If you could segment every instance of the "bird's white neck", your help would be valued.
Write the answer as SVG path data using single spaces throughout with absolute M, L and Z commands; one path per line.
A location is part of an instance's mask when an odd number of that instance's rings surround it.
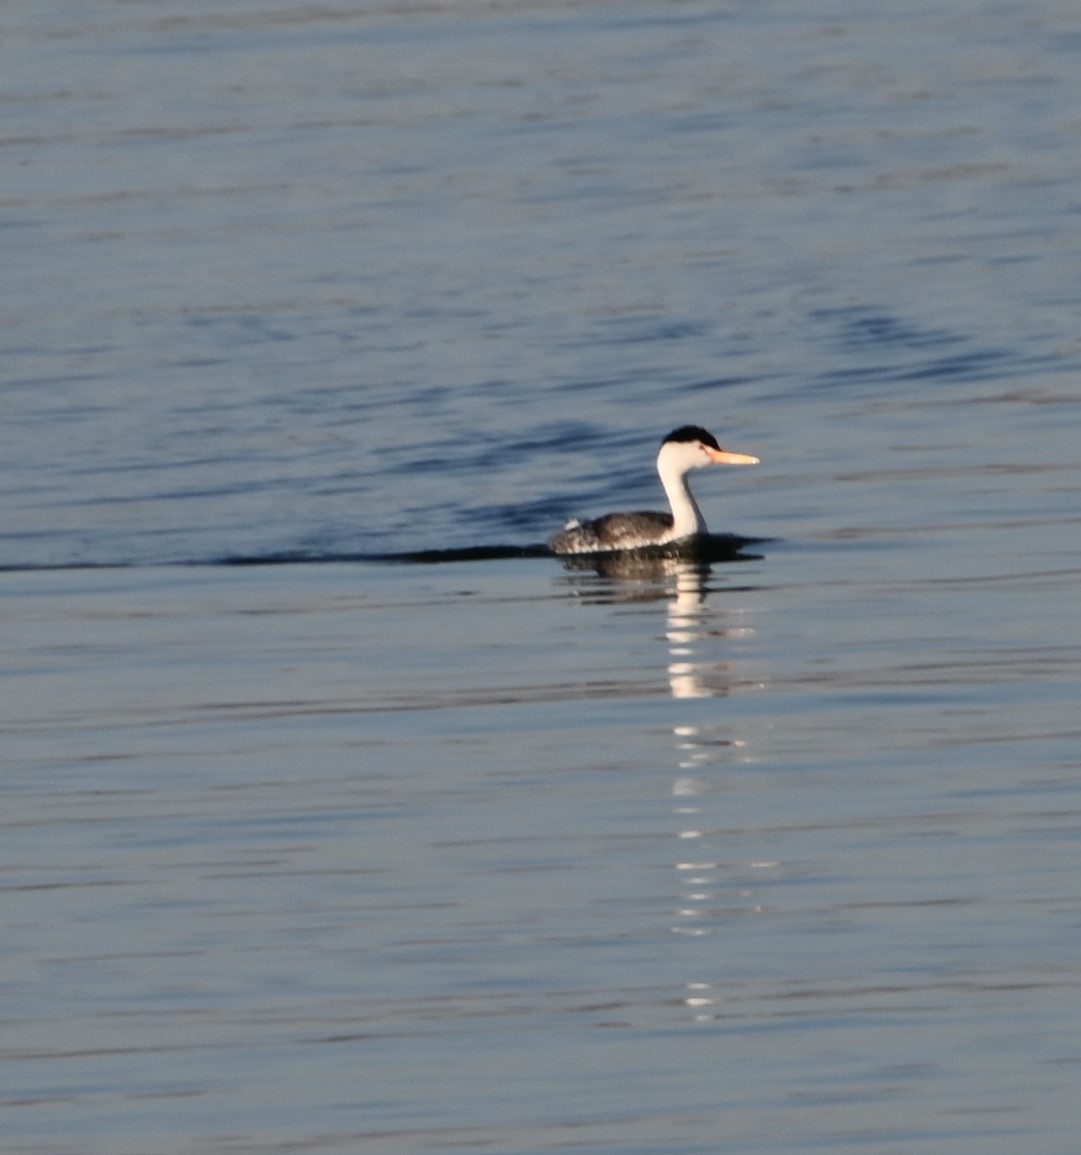
M 666 462 L 662 456 L 658 461 L 657 467 L 673 516 L 673 525 L 671 533 L 671 540 L 676 541 L 689 536 L 708 533 L 706 522 L 689 488 L 687 470 L 678 463 Z

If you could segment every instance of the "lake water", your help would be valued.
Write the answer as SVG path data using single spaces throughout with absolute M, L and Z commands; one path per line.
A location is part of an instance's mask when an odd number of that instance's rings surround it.
M 494 1151 L 674 1155 L 859 1151 L 863 1155 L 1074 1155 L 1081 1123 L 1081 613 L 1081 15 L 1073 3 L 936 0 L 888 11 L 879 3 L 346 2 L 13 0 L 0 15 L 1 251 L 0 591 L 3 595 L 0 1130 L 5 1155 Z M 570 517 L 658 503 L 652 458 L 666 430 L 693 420 L 763 464 L 695 477 L 710 528 L 763 539 L 736 562 L 602 572 L 570 568 L 531 549 Z

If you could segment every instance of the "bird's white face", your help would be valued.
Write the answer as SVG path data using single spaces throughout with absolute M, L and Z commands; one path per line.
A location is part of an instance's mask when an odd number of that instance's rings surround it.
M 749 465 L 759 463 L 759 458 L 715 448 L 698 440 L 682 442 L 666 442 L 662 447 L 659 461 L 683 472 L 712 465 Z

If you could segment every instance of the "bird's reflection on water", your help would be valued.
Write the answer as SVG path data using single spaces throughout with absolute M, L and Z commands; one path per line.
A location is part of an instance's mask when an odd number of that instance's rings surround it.
M 567 573 L 562 579 L 569 593 L 586 603 L 622 605 L 666 601 L 666 671 L 671 698 L 677 702 L 730 698 L 733 694 L 761 689 L 764 684 L 746 673 L 744 656 L 756 633 L 751 614 L 743 600 L 719 604 L 718 599 L 751 592 L 757 587 L 727 583 L 714 573 L 715 562 L 699 556 L 663 556 L 633 553 L 560 558 Z M 755 902 L 753 879 L 775 869 L 778 863 L 763 860 L 741 863 L 721 860 L 712 853 L 716 838 L 703 804 L 705 795 L 715 794 L 723 783 L 720 771 L 749 760 L 746 738 L 740 737 L 738 719 L 730 709 L 721 718 L 689 707 L 672 728 L 674 773 L 671 788 L 678 846 L 673 865 L 676 874 L 675 917 L 670 932 L 686 938 L 706 938 L 717 933 L 722 917 L 761 913 Z M 709 1022 L 717 1017 L 715 983 L 698 975 L 683 982 L 677 1001 L 691 1012 L 694 1022 Z M 735 553 L 724 560 L 753 560 Z

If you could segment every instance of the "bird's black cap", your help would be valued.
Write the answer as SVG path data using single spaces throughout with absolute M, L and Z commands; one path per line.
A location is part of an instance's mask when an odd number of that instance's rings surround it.
M 688 442 L 699 441 L 703 444 L 717 450 L 721 448 L 716 438 L 708 431 L 700 426 L 690 425 L 685 425 L 674 430 L 665 437 L 662 444 L 670 442 Z

